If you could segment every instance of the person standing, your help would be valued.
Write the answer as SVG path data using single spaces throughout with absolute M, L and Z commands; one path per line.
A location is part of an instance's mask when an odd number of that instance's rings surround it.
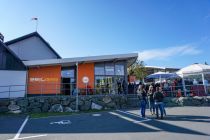
M 156 114 L 155 113 L 155 107 L 154 96 L 154 92 L 152 84 L 151 86 L 150 84 L 149 89 L 147 93 L 148 97 L 149 108 L 152 115 Z
M 164 97 L 163 92 L 162 94 L 162 89 L 160 86 L 157 92 L 155 92 L 154 97 L 156 112 L 156 117 L 158 120 L 159 116 L 159 111 L 157 110 L 160 110 L 161 118 L 162 119 L 163 119 L 164 109 L 163 101 Z
M 147 95 L 143 85 L 139 85 L 137 93 L 138 93 L 138 96 L 140 100 L 140 112 L 142 117 L 145 118 L 146 107 L 147 101 Z
M 181 89 L 178 89 L 176 97 L 178 98 L 182 96 Z
M 121 80 L 119 78 L 117 82 L 118 94 L 121 94 L 122 92 L 122 87 Z

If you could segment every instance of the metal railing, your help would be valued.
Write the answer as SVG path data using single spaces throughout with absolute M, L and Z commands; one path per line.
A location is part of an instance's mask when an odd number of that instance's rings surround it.
M 10 85 L 6 86 L 0 86 L 0 98 L 11 98 L 24 97 L 26 92 L 26 86 L 24 85 Z
M 181 96 L 206 96 L 210 95 L 210 85 L 205 85 L 202 84 L 198 85 L 185 85 L 185 88 L 183 85 L 177 86 L 168 86 L 164 88 L 163 86 L 162 89 L 165 96 L 172 97 L 176 97 L 178 96 L 178 92 L 180 89 L 181 93 Z M 129 89 L 128 87 L 128 94 L 137 94 L 138 85 L 131 85 L 133 86 Z M 147 91 L 149 86 L 150 85 L 146 86 L 146 91 Z M 155 93 L 155 86 L 154 88 L 153 87 Z
M 129 86 L 126 88 L 118 87 L 114 88 L 110 87 L 106 88 L 107 87 L 95 88 L 88 88 L 90 87 L 84 88 L 80 88 L 77 90 L 75 84 L 66 84 L 68 83 L 59 84 L 53 83 L 55 84 L 41 84 L 21 85 L 16 85 L 0 86 L 0 98 L 15 98 L 19 97 L 38 96 L 44 96 L 42 95 L 49 96 L 53 95 L 56 96 L 65 95 L 74 96 L 78 94 L 79 95 L 95 95 L 114 94 L 137 94 L 138 85 Z M 207 86 L 201 85 L 186 85 L 185 88 L 182 86 L 168 86 L 167 88 L 163 88 L 163 93 L 164 91 L 165 96 L 173 97 L 177 97 L 178 90 L 180 89 L 182 94 L 180 95 L 185 96 L 206 96 L 210 94 L 210 85 L 205 85 Z
M 185 87 L 183 86 L 171 86 L 167 89 L 164 89 L 163 87 L 163 92 L 164 92 L 166 96 L 173 97 L 175 97 L 180 96 L 179 94 L 178 96 L 178 92 L 179 90 L 181 91 L 181 96 L 202 96 L 208 96 L 206 95 L 210 94 L 210 86 L 198 85 L 186 85 Z

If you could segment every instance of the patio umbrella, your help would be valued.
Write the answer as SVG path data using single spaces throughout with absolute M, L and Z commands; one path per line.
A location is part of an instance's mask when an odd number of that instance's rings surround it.
M 180 76 L 175 73 L 170 73 L 162 72 L 158 72 L 147 76 L 146 78 L 149 79 L 160 79 L 160 82 L 162 78 L 167 79 L 179 78 Z

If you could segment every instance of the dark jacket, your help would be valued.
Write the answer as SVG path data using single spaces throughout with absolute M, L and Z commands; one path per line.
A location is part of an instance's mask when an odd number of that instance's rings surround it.
M 164 97 L 163 93 L 158 91 L 159 92 L 155 92 L 154 95 L 154 100 L 157 102 L 163 102 Z
M 147 95 L 145 91 L 141 93 L 142 95 L 142 100 L 146 100 L 147 99 Z
M 145 90 L 144 90 L 141 92 L 140 93 L 138 96 L 138 97 L 140 100 L 144 100 L 147 101 L 147 94 Z
M 154 92 L 151 91 L 151 93 L 149 90 L 148 95 L 148 99 L 150 102 L 154 102 Z

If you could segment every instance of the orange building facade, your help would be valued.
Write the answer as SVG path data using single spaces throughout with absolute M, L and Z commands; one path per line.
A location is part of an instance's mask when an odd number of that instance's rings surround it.
M 39 67 L 29 68 L 28 73 L 28 94 L 60 94 L 61 78 L 61 66 L 48 66 L 44 67 Z
M 46 59 L 24 61 L 25 66 L 26 64 L 27 72 L 26 87 L 28 95 L 58 95 L 56 94 L 63 95 L 76 95 L 78 92 L 80 95 L 105 94 L 121 94 L 127 92 L 128 85 L 127 68 L 137 60 L 138 54 L 134 53 L 129 54 L 110 55 L 94 56 L 83 57 L 73 58 L 68 58 Z
M 94 63 L 88 63 L 84 64 L 79 64 L 78 67 L 78 88 L 86 88 L 86 84 L 83 82 L 83 78 L 86 77 L 88 77 L 89 80 L 88 85 L 89 88 L 94 88 L 94 77 L 95 79 L 94 74 Z
M 126 88 L 128 79 L 127 78 L 127 62 L 123 60 L 115 62 L 113 61 L 85 62 L 65 65 L 64 64 L 56 65 L 52 64 L 51 66 L 47 65 L 48 66 L 33 66 L 28 68 L 27 83 L 27 95 L 45 94 L 49 95 L 50 94 L 56 94 L 71 95 L 75 93 L 75 89 L 79 89 L 82 94 L 90 94 L 109 93 L 124 92 L 125 88 Z M 86 82 L 84 81 L 84 77 L 89 80 Z M 119 92 L 119 88 L 121 88 L 120 90 Z
M 72 86 L 75 88 L 77 84 L 79 89 L 91 88 L 92 90 L 94 87 L 94 63 L 86 63 L 82 64 L 78 64 L 78 79 L 76 79 L 76 74 L 76 69 L 72 68 L 74 69 L 69 68 L 69 70 L 75 70 L 73 72 L 75 76 L 65 76 L 65 74 L 64 73 L 62 78 L 62 72 L 66 72 L 68 75 L 68 71 L 68 70 L 64 69 L 64 71 L 62 71 L 61 66 L 45 66 L 29 68 L 28 73 L 28 81 L 27 79 L 28 85 L 28 94 L 63 94 L 61 93 L 67 94 L 69 94 L 65 92 L 70 92 L 70 91 L 66 89 L 70 88 L 68 89 L 72 88 L 70 86 Z M 83 82 L 83 77 L 87 77 L 89 81 L 88 82 L 87 84 Z M 68 80 L 66 80 L 71 78 L 74 77 L 74 81 Z M 72 74 L 69 74 L 69 75 L 73 75 Z M 75 81 L 78 80 L 78 82 Z

